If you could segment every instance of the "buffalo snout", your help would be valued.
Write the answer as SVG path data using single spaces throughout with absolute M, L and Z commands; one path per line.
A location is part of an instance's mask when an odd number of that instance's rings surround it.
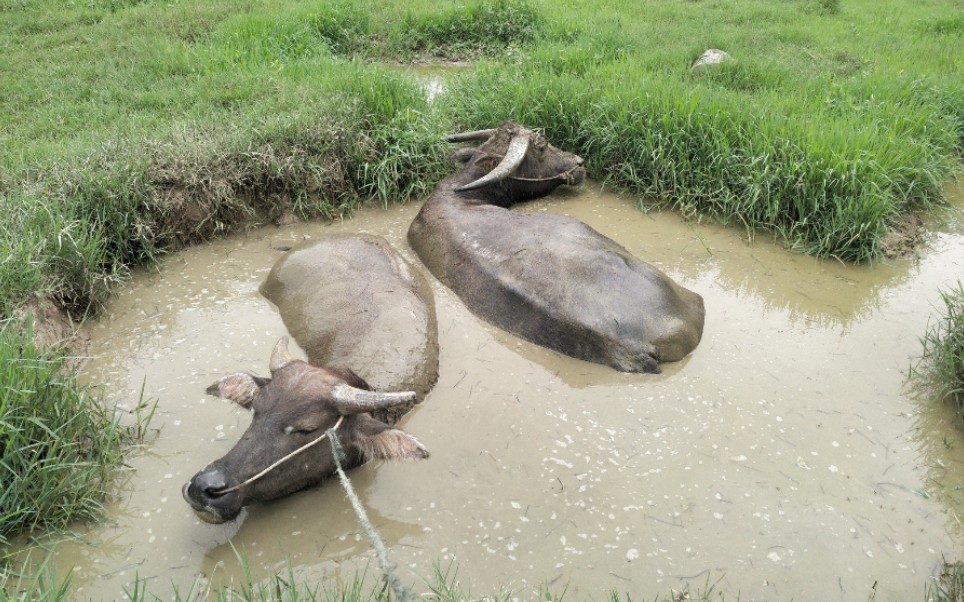
M 585 178 L 586 172 L 584 165 L 584 161 L 582 157 L 576 156 L 577 163 L 576 167 L 567 173 L 566 183 L 567 185 L 576 186 L 581 184 Z
M 182 487 L 182 496 L 200 519 L 208 523 L 217 524 L 230 521 L 237 517 L 242 507 L 240 496 L 235 492 L 223 492 L 230 487 L 221 469 L 213 468 L 198 473 Z

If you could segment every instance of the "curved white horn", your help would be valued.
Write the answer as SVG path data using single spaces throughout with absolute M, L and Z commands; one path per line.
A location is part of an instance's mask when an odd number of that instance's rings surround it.
M 288 346 L 289 340 L 287 336 L 282 336 L 276 344 L 272 353 L 269 364 L 269 369 L 272 373 L 282 368 L 293 361 L 295 360 L 288 351 Z
M 455 188 L 455 192 L 474 190 L 491 183 L 503 180 L 514 172 L 524 159 L 531 139 L 527 133 L 520 133 L 512 136 L 507 150 L 501 162 L 487 174 L 468 184 Z
M 346 384 L 342 384 L 335 387 L 332 392 L 336 406 L 341 415 L 350 415 L 367 412 L 389 407 L 410 401 L 415 399 L 417 393 L 413 391 L 389 393 L 364 390 Z
M 444 140 L 452 143 L 487 139 L 498 130 L 496 129 L 485 129 L 446 136 Z

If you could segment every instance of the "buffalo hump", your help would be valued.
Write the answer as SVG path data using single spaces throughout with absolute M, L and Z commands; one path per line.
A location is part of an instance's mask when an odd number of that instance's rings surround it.
M 311 364 L 352 370 L 377 391 L 412 390 L 422 399 L 437 379 L 438 361 L 437 325 L 432 294 L 424 278 L 381 237 L 358 236 L 332 236 L 294 248 L 277 262 L 261 287 L 261 293 L 277 306 L 287 329 L 305 352 Z M 378 417 L 392 423 L 411 408 L 411 404 Z
M 658 269 L 633 257 L 626 249 L 581 222 L 563 216 L 522 214 L 494 206 L 467 209 L 462 216 L 464 227 L 447 248 L 425 240 L 414 244 L 432 271 L 461 297 L 471 310 L 484 319 L 527 340 L 577 358 L 604 364 L 626 372 L 659 372 L 658 362 L 677 361 L 692 351 L 700 341 L 704 320 L 703 298 L 675 283 Z

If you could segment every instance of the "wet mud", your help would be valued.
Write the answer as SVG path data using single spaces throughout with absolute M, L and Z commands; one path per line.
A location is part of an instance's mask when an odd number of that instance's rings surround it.
M 959 209 L 929 229 L 926 244 L 915 257 L 858 267 L 796 255 L 759 236 L 751 245 L 739 230 L 683 221 L 674 213 L 640 214 L 631 201 L 588 186 L 525 206 L 523 211 L 563 213 L 582 220 L 704 297 L 707 312 L 703 340 L 690 357 L 663 366 L 663 375 L 624 374 L 531 345 L 480 322 L 431 277 L 439 319 L 439 382 L 400 424 L 432 450 L 428 461 L 366 465 L 350 475 L 404 580 L 422 590 L 436 564 L 457 566 L 461 582 L 478 596 L 507 589 L 525 600 L 545 583 L 575 599 L 604 598 L 611 589 L 645 600 L 689 582 L 694 589 L 710 583 L 729 597 L 750 600 L 922 599 L 924 584 L 944 558 L 955 559 L 964 551 L 958 490 L 964 481 L 964 436 L 953 425 L 953 410 L 919 399 L 906 384 L 907 368 L 920 352 L 920 340 L 938 300 L 938 291 L 964 274 L 964 230 Z M 235 524 L 201 524 L 180 497 L 180 486 L 206 463 L 224 454 L 249 424 L 249 414 L 231 403 L 205 396 L 204 389 L 221 375 L 244 370 L 265 375 L 271 348 L 285 329 L 275 310 L 257 291 L 283 248 L 338 232 L 382 235 L 420 268 L 404 237 L 419 205 L 364 210 L 348 222 L 273 227 L 189 250 L 168 258 L 159 271 L 142 273 L 113 299 L 103 317 L 88 327 L 92 356 L 83 378 L 103 385 L 108 400 L 132 408 L 141 392 L 157 401 L 157 437 L 135 456 L 105 522 L 54 548 L 53 564 L 61 575 L 71 570 L 79 598 L 113 599 L 138 576 L 161 598 L 175 586 L 185 593 L 197 579 L 217 586 L 291 570 L 313 579 L 350 578 L 359 570 L 375 571 L 372 552 L 337 481 L 244 512 Z

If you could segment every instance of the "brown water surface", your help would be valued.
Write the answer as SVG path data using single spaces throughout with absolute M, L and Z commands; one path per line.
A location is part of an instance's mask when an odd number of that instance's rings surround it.
M 528 205 L 524 211 L 564 213 L 587 222 L 704 297 L 707 310 L 704 338 L 693 355 L 656 376 L 625 374 L 555 354 L 497 331 L 469 314 L 454 295 L 434 282 L 440 334 L 440 377 L 432 393 L 401 423 L 434 453 L 428 461 L 364 466 L 350 475 L 405 582 L 422 589 L 436 562 L 457 564 L 461 579 L 477 596 L 506 588 L 527 600 L 545 583 L 575 599 L 602 599 L 611 588 L 644 600 L 684 583 L 714 583 L 730 600 L 807 600 L 922 600 L 925 582 L 942 560 L 962 557 L 961 499 L 953 493 L 964 483 L 964 441 L 949 409 L 914 399 L 904 379 L 936 303 L 939 290 L 964 274 L 964 230 L 958 210 L 934 228 L 917 258 L 859 268 L 797 255 L 761 238 L 748 245 L 741 230 L 684 222 L 675 213 L 640 214 L 629 200 L 586 188 Z M 216 526 L 200 523 L 181 498 L 179 488 L 193 473 L 228 450 L 248 424 L 250 414 L 203 392 L 220 375 L 243 370 L 265 375 L 271 347 L 285 331 L 281 319 L 256 290 L 285 245 L 331 233 L 362 232 L 384 236 L 417 266 L 404 235 L 419 205 L 402 207 L 362 210 L 352 221 L 268 228 L 182 252 L 166 260 L 159 272 L 143 272 L 114 297 L 104 315 L 88 328 L 94 356 L 83 374 L 121 405 L 133 406 L 141 391 L 158 400 L 156 440 L 135 456 L 106 522 L 57 547 L 53 563 L 61 574 L 73 569 L 75 589 L 82 598 L 113 599 L 138 576 L 162 599 L 176 586 L 184 593 L 199 576 L 217 586 L 243 579 L 235 550 L 241 551 L 256 579 L 292 568 L 314 579 L 351 576 L 374 558 L 336 481 L 274 503 L 250 508 L 235 524 Z

